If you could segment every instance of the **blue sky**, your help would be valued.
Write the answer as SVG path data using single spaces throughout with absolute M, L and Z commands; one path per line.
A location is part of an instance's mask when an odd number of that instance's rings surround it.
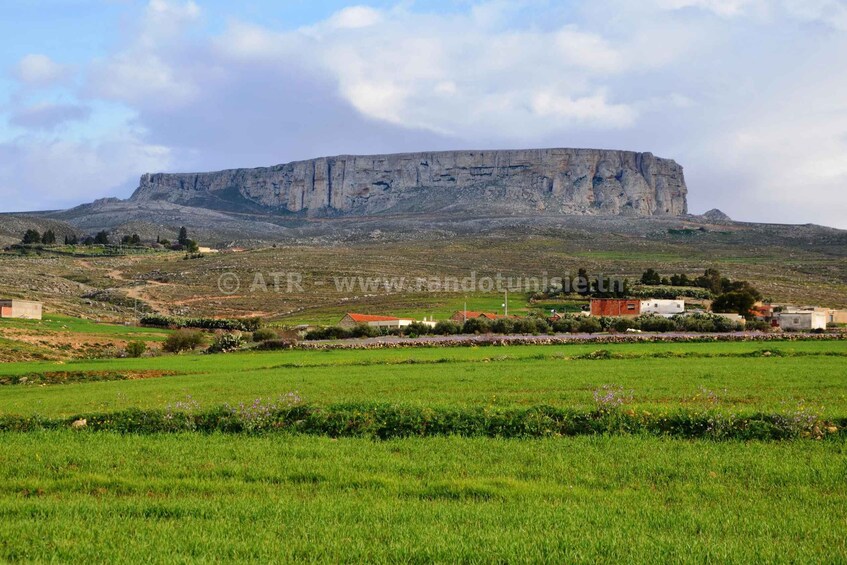
M 129 196 L 143 172 L 204 170 L 266 165 L 331 154 L 470 148 L 601 147 L 648 151 L 678 160 L 685 168 L 693 213 L 717 207 L 739 220 L 847 225 L 847 0 L 479 0 L 349 2 L 178 0 L 6 0 L 0 31 L 0 194 L 2 211 L 63 208 L 106 196 Z

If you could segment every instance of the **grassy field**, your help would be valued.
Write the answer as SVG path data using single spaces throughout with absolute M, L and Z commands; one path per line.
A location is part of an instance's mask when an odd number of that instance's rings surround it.
M 135 327 L 130 325 L 101 323 L 75 317 L 52 314 L 45 314 L 43 320 L 0 319 L 0 363 L 19 361 L 44 360 L 62 361 L 73 358 L 115 357 L 130 341 L 141 341 L 152 347 L 157 348 L 170 332 L 164 329 Z
M 847 560 L 847 447 L 843 442 L 739 443 L 686 442 L 646 438 L 620 437 L 522 441 L 460 438 L 412 439 L 383 442 L 294 437 L 176 436 L 127 436 L 60 432 L 1 436 L 0 560 L 185 562 L 198 560 L 360 562 L 735 562 L 837 562 Z
M 845 435 L 774 442 L 689 440 L 629 434 L 527 439 L 445 436 L 382 441 L 294 434 L 157 433 L 142 435 L 68 430 L 0 433 L 0 561 L 234 561 L 401 562 L 753 562 L 838 562 L 847 560 L 847 443 Z M 625 407 L 640 410 L 698 409 L 740 414 L 762 411 L 790 414 L 802 409 L 833 417 L 847 416 L 847 344 L 839 342 L 637 344 L 312 351 L 169 356 L 143 359 L 10 363 L 0 365 L 0 381 L 70 373 L 83 380 L 67 384 L 0 384 L 0 416 L 38 414 L 49 417 L 196 403 L 205 408 L 298 392 L 309 404 L 324 406 L 362 402 L 460 409 L 546 405 L 592 409 L 595 390 L 610 384 L 633 396 Z M 108 374 L 138 376 L 130 380 L 94 381 Z M 609 353 L 592 360 L 599 348 Z
M 337 351 L 250 352 L 226 355 L 191 355 L 138 359 L 100 360 L 60 363 L 16 363 L 0 365 L 0 377 L 65 372 L 86 373 L 173 372 L 177 375 L 121 381 L 42 386 L 28 385 L 0 385 L 0 413 L 24 415 L 35 412 L 44 416 L 67 416 L 82 412 L 119 410 L 133 407 L 162 408 L 190 397 L 204 407 L 278 396 L 295 391 L 308 403 L 322 405 L 358 402 L 402 403 L 423 406 L 525 406 L 540 405 L 590 407 L 595 390 L 610 384 L 632 394 L 632 406 L 645 409 L 682 406 L 710 407 L 743 412 L 762 410 L 789 412 L 802 408 L 833 416 L 847 415 L 847 343 L 840 341 L 771 343 L 649 344 L 534 346 Z M 610 351 L 612 359 L 579 359 L 598 350 Z

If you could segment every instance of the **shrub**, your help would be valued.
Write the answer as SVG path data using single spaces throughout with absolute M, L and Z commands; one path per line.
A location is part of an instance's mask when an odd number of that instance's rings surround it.
M 575 331 L 579 333 L 586 333 L 591 334 L 596 333 L 602 331 L 602 327 L 600 321 L 593 317 L 583 317 L 577 322 Z
M 411 324 L 403 329 L 403 334 L 406 335 L 416 335 L 414 336 L 427 335 L 433 333 L 433 328 L 425 324 L 416 321 Z
M 643 331 L 660 333 L 667 332 L 671 332 L 677 330 L 677 325 L 673 320 L 661 316 L 651 315 L 643 315 L 636 319 L 637 327 Z
M 257 342 L 262 342 L 276 339 L 279 337 L 276 331 L 269 328 L 261 328 L 263 329 L 258 329 L 252 333 L 252 341 Z
M 129 357 L 135 358 L 139 358 L 146 352 L 147 348 L 146 344 L 142 341 L 132 341 L 127 344 L 126 348 L 126 352 Z
M 571 333 L 575 332 L 578 322 L 577 318 L 566 316 L 554 321 L 552 325 L 552 329 L 556 332 L 561 333 Z
M 207 353 L 225 353 L 238 350 L 243 344 L 243 336 L 239 333 L 224 333 L 219 335 L 214 339 L 212 344 L 206 350 Z
M 488 321 L 481 318 L 473 318 L 465 321 L 462 330 L 462 334 L 475 334 L 490 333 L 490 325 Z
M 199 331 L 183 330 L 178 330 L 170 335 L 165 341 L 163 345 L 163 349 L 168 352 L 174 353 L 178 353 L 189 350 L 194 350 L 204 342 L 204 337 L 203 333 Z
M 432 332 L 438 335 L 455 335 L 459 333 L 462 329 L 460 325 L 452 321 L 438 321 Z
M 260 328 L 262 324 L 262 319 L 257 317 L 238 319 L 191 318 L 176 317 L 159 315 L 148 315 L 141 318 L 140 323 L 146 326 L 177 328 L 198 328 L 202 329 L 253 332 Z
M 635 329 L 638 327 L 638 323 L 635 319 L 631 318 L 617 317 L 619 318 L 613 318 L 608 321 L 607 327 L 615 330 L 615 331 L 623 333 L 630 329 Z

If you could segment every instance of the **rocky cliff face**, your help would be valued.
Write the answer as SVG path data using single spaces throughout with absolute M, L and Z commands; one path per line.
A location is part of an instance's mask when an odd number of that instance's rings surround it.
M 312 216 L 367 215 L 383 213 L 447 212 L 546 213 L 590 215 L 671 216 L 687 213 L 687 191 L 681 166 L 671 160 L 654 157 L 651 153 L 582 149 L 541 149 L 537 150 L 459 151 L 363 156 L 337 156 L 290 163 L 267 168 L 241 169 L 199 174 L 145 174 L 131 201 L 161 201 L 217 209 L 307 214 Z

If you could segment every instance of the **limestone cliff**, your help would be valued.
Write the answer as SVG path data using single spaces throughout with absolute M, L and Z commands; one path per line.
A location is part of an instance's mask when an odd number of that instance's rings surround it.
M 131 200 L 140 202 L 156 200 L 217 209 L 337 216 L 427 212 L 510 213 L 516 214 L 535 213 L 647 216 L 673 216 L 687 213 L 687 192 L 682 167 L 672 160 L 658 158 L 649 153 L 608 150 L 576 149 L 535 149 L 531 150 L 458 151 L 362 156 L 337 156 L 294 162 L 266 168 L 240 169 L 198 174 L 144 174 Z

